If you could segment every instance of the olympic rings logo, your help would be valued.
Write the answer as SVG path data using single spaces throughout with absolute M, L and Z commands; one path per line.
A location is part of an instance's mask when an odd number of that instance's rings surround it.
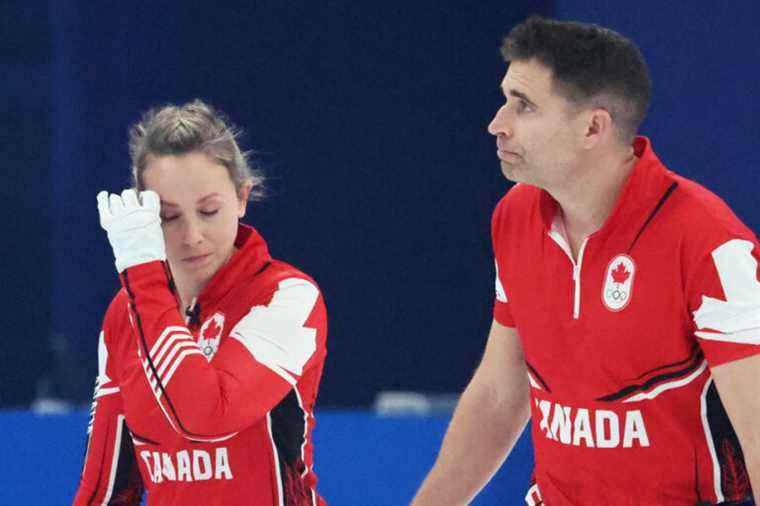
M 609 299 L 613 300 L 616 302 L 624 302 L 628 297 L 628 292 L 619 287 L 615 288 L 608 288 L 605 293 L 605 296 Z

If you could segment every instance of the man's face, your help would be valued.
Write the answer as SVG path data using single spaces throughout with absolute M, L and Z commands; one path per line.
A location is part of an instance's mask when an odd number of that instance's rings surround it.
M 581 151 L 580 143 L 585 127 L 580 121 L 572 103 L 555 91 L 551 69 L 535 60 L 512 61 L 501 84 L 506 101 L 496 113 L 488 128 L 489 133 L 497 137 L 497 153 L 503 174 L 511 181 L 528 183 L 546 189 L 551 189 L 562 185 L 571 174 Z
M 156 191 L 161 199 L 161 215 L 168 262 L 176 279 L 192 289 L 202 288 L 233 253 L 238 223 L 245 210 L 245 201 L 239 197 L 226 168 L 203 153 L 195 152 L 182 156 L 162 156 L 151 159 L 145 168 L 144 177 L 146 189 Z

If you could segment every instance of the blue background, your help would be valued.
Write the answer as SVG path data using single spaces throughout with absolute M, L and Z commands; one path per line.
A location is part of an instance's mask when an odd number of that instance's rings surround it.
M 38 395 L 87 402 L 96 372 L 96 339 L 103 311 L 118 286 L 107 241 L 98 226 L 94 195 L 99 189 L 119 190 L 129 182 L 126 130 L 147 107 L 202 97 L 226 112 L 245 131 L 243 146 L 253 151 L 270 179 L 270 200 L 250 206 L 247 219 L 267 237 L 273 254 L 313 274 L 324 291 L 330 317 L 329 356 L 318 403 L 325 408 L 369 407 L 378 391 L 461 392 L 481 356 L 491 315 L 493 267 L 489 240 L 490 211 L 506 189 L 485 127 L 502 99 L 497 87 L 505 69 L 498 50 L 502 36 L 529 12 L 604 24 L 637 41 L 650 66 L 654 85 L 653 104 L 641 131 L 652 138 L 658 155 L 673 169 L 708 186 L 727 201 L 749 226 L 758 231 L 760 76 L 758 65 L 760 2 L 563 1 L 437 2 L 302 1 L 206 2 L 51 2 L 4 2 L 0 10 L 0 108 L 0 153 L 6 169 L 0 197 L 5 213 L 0 221 L 2 346 L 0 350 L 0 406 L 26 406 Z M 51 450 L 69 457 L 83 445 L 84 417 L 40 419 L 24 433 L 15 414 L 0 417 L 0 428 L 16 427 L 18 442 L 30 442 L 29 460 L 37 466 Z M 444 423 L 431 419 L 400 426 L 378 418 L 390 441 L 373 449 L 379 462 L 398 462 L 396 451 L 419 439 L 437 447 Z M 21 493 L 31 492 L 6 448 L 0 448 L 5 480 Z M 336 434 L 362 419 L 338 418 L 324 424 L 318 438 Z M 433 458 L 426 453 L 418 467 L 400 468 L 417 484 Z M 49 497 L 71 490 L 71 469 L 66 467 L 61 487 Z M 335 486 L 328 463 L 319 463 L 325 487 Z

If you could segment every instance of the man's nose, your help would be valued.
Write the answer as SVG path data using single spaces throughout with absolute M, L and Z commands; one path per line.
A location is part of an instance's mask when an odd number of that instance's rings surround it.
M 490 134 L 497 136 L 501 134 L 510 137 L 514 134 L 509 124 L 509 116 L 506 104 L 499 108 L 495 114 L 487 129 Z

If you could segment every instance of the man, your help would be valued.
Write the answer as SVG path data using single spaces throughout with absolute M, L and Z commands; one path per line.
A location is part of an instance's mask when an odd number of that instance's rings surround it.
M 525 498 L 528 505 L 637 505 L 754 504 L 760 496 L 760 296 L 757 239 L 716 195 L 666 169 L 654 154 L 649 139 L 634 136 L 649 104 L 651 85 L 644 60 L 632 41 L 599 26 L 532 17 L 511 31 L 501 51 L 510 64 L 501 85 L 506 99 L 487 129 L 496 136 L 497 152 L 505 178 L 517 183 L 497 205 L 491 226 L 497 273 L 494 317 L 483 359 L 459 402 L 436 462 L 414 500 L 414 506 L 464 504 L 471 500 L 500 466 L 531 416 L 536 477 Z

